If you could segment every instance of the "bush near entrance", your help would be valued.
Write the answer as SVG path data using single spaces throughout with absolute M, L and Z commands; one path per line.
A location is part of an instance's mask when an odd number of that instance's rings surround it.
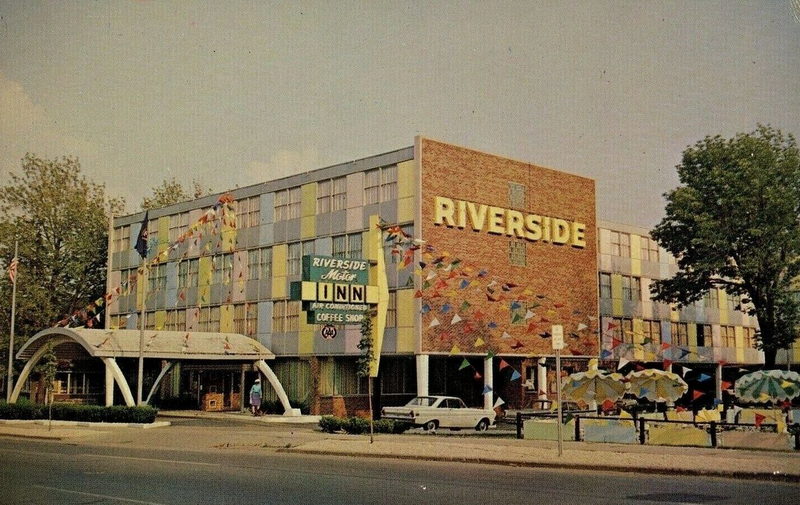
M 345 432 L 349 434 L 360 434 L 369 433 L 370 427 L 369 420 L 359 417 L 343 418 L 332 416 L 322 416 L 319 422 L 319 426 L 323 432 L 330 433 Z M 396 421 L 383 419 L 374 422 L 374 431 L 378 433 L 400 434 L 411 428 L 410 424 Z
M 146 406 L 139 407 L 113 406 L 105 407 L 101 406 L 64 403 L 54 403 L 52 407 L 52 420 L 61 420 L 91 422 L 124 423 L 150 423 L 154 422 L 158 411 L 152 407 Z M 0 419 L 36 420 L 48 418 L 47 406 L 23 401 L 13 404 L 0 401 Z

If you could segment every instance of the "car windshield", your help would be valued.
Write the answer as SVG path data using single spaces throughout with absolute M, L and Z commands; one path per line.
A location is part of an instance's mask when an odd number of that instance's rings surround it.
M 406 406 L 432 406 L 437 399 L 433 397 L 416 397 L 409 402 Z

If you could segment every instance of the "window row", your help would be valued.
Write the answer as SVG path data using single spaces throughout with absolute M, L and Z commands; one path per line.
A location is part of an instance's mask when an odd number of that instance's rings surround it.
M 621 291 L 620 295 L 623 300 L 634 301 L 642 301 L 641 282 L 641 278 L 636 276 L 620 275 L 621 279 Z M 601 272 L 599 275 L 599 290 L 601 299 L 610 299 L 613 297 L 612 282 L 612 274 Z
M 631 258 L 631 238 L 629 233 L 610 230 L 610 254 L 613 256 Z M 640 259 L 652 262 L 659 262 L 659 249 L 658 245 L 653 239 L 644 236 L 640 236 Z
M 712 325 L 707 324 L 679 322 L 670 322 L 670 332 L 672 345 L 685 347 L 690 345 L 689 336 L 689 324 L 695 324 L 696 332 L 696 346 L 701 347 L 713 347 Z M 611 336 L 624 343 L 633 344 L 634 340 L 633 320 L 629 318 L 612 318 L 612 325 Z M 655 320 L 642 320 L 642 342 L 647 344 L 660 345 L 662 341 L 661 321 Z M 736 348 L 735 326 L 720 325 L 720 343 L 722 347 Z M 742 327 L 745 348 L 755 348 L 756 342 L 756 328 Z

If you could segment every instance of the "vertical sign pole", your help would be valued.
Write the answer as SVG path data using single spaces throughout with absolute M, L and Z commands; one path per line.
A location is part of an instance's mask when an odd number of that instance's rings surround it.
M 552 325 L 552 345 L 556 353 L 556 373 L 557 395 L 558 408 L 557 409 L 557 428 L 558 450 L 558 456 L 561 457 L 563 453 L 563 436 L 562 413 L 561 370 L 561 350 L 563 347 L 563 326 L 559 325 Z

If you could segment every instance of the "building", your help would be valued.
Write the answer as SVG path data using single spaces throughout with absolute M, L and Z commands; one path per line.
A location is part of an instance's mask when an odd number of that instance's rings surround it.
M 149 212 L 149 269 L 146 290 L 141 278 L 139 255 L 134 248 L 145 213 L 116 218 L 110 243 L 108 327 L 135 329 L 146 292 L 146 329 L 187 332 L 233 332 L 256 339 L 277 356 L 271 364 L 292 402 L 314 413 L 358 413 L 367 409 L 366 381 L 355 374 L 360 334 L 358 325 L 338 325 L 335 338 L 323 338 L 320 325 L 310 324 L 299 300 L 290 299 L 290 285 L 301 280 L 303 257 L 310 255 L 351 259 L 370 258 L 369 233 L 381 222 L 389 291 L 388 311 L 375 397 L 376 406 L 402 403 L 416 394 L 451 394 L 463 397 L 468 404 L 492 406 L 498 398 L 515 407 L 528 406 L 532 400 L 547 395 L 555 383 L 552 325 L 564 328 L 563 366 L 567 372 L 586 368 L 589 359 L 638 361 L 663 364 L 663 360 L 705 367 L 717 377 L 719 360 L 739 364 L 758 363 L 761 358 L 749 345 L 754 322 L 736 310 L 723 293 L 679 312 L 647 300 L 649 281 L 669 275 L 675 264 L 639 230 L 596 222 L 594 180 L 419 137 L 415 146 L 231 191 L 228 217 L 210 211 L 220 197 L 215 195 Z M 200 407 L 197 392 L 218 382 L 210 375 L 237 377 L 243 367 L 206 363 L 173 368 L 156 401 L 167 404 L 183 398 L 185 405 Z M 151 365 L 149 378 L 160 371 Z

